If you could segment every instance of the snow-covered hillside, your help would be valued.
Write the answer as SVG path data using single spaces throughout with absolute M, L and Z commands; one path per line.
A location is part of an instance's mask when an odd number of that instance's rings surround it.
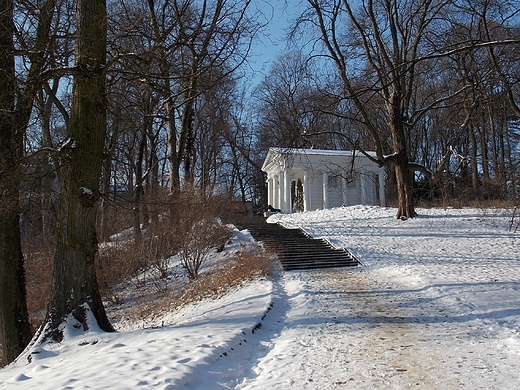
M 418 209 L 419 217 L 405 221 L 395 220 L 395 209 L 355 206 L 298 214 L 272 216 L 268 222 L 279 222 L 288 227 L 301 226 L 314 237 L 325 237 L 336 246 L 349 248 L 364 265 L 356 268 L 285 272 L 271 280 L 260 280 L 233 291 L 220 299 L 194 304 L 149 323 L 116 323 L 119 333 L 108 334 L 93 330 L 86 334 L 76 334 L 73 330 L 62 344 L 43 345 L 31 353 L 30 363 L 25 355 L 9 367 L 0 370 L 0 389 L 179 389 L 410 389 L 520 389 L 520 233 L 511 233 L 508 228 L 510 213 L 506 211 L 474 209 Z

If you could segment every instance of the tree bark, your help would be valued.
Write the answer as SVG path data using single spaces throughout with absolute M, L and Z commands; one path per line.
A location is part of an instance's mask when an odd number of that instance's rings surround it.
M 135 164 L 135 186 L 133 189 L 132 197 L 133 209 L 133 224 L 134 242 L 136 246 L 140 246 L 142 242 L 141 219 L 141 214 L 144 214 L 142 208 L 146 207 L 142 202 L 144 193 L 144 189 L 143 185 L 144 181 L 143 172 L 143 164 L 145 151 L 147 140 L 148 139 L 144 128 L 141 133 L 137 137 L 141 137 L 138 141 L 138 153 Z M 143 223 L 146 225 L 147 221 L 143 219 Z
M 389 115 L 389 125 L 391 132 L 394 155 L 390 158 L 390 162 L 394 164 L 395 168 L 396 179 L 398 200 L 398 208 L 396 218 L 404 219 L 416 217 L 416 214 L 413 199 L 413 182 L 412 177 L 413 173 L 410 169 L 409 162 L 407 142 L 400 104 L 400 100 L 398 96 L 393 95 L 389 100 L 387 107 Z
M 13 13 L 14 2 L 10 0 L 0 0 L 0 178 L 0 342 L 3 347 L 3 357 L 0 365 L 5 365 L 14 360 L 29 342 L 31 336 L 27 312 L 24 269 L 24 261 L 21 246 L 19 214 L 20 162 L 23 151 L 23 130 L 15 125 L 14 115 L 16 98 L 14 53 L 13 36 L 14 32 Z
M 470 142 L 471 148 L 471 158 L 470 162 L 471 164 L 472 184 L 472 188 L 475 194 L 481 195 L 480 194 L 479 172 L 478 169 L 478 150 L 477 141 L 474 128 L 471 128 L 469 133 L 471 144 Z
M 169 172 L 170 181 L 169 184 L 169 191 L 171 196 L 174 197 L 179 194 L 180 188 L 180 163 L 177 151 L 177 146 L 178 142 L 177 138 L 175 122 L 175 111 L 170 97 L 167 102 L 168 128 L 168 150 Z
M 98 288 L 94 264 L 97 251 L 97 240 L 95 228 L 96 215 L 106 130 L 105 64 L 106 56 L 106 0 L 78 0 L 76 6 L 77 28 L 76 55 L 76 66 L 80 72 L 74 77 L 72 104 L 69 130 L 66 139 L 60 146 L 60 167 L 59 171 L 60 195 L 56 231 L 56 247 L 53 263 L 53 277 L 51 295 L 44 331 L 44 339 L 51 338 L 58 341 L 63 338 L 63 332 L 59 325 L 73 317 L 76 321 L 73 326 L 88 329 L 93 325 L 89 322 L 93 317 L 101 330 L 114 331 L 107 317 Z

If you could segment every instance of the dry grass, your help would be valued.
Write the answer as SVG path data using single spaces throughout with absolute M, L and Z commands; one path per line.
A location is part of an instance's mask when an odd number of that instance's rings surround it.
M 490 199 L 486 199 L 482 200 L 474 200 L 466 203 L 461 207 L 466 207 L 482 209 L 505 209 L 503 210 L 513 209 L 518 200 L 512 200 Z
M 208 273 L 189 283 L 183 293 L 175 297 L 175 306 L 182 306 L 197 301 L 210 298 L 218 298 L 230 290 L 239 286 L 246 282 L 251 281 L 257 278 L 271 276 L 277 269 L 278 263 L 274 255 L 258 247 L 253 249 L 245 249 L 237 253 L 231 260 Z
M 149 318 L 158 318 L 164 313 L 176 310 L 191 303 L 207 299 L 217 299 L 233 289 L 257 278 L 272 276 L 279 268 L 279 263 L 275 255 L 266 251 L 259 247 L 253 248 L 244 248 L 223 264 L 211 269 L 210 272 L 202 273 L 196 280 L 190 280 L 177 291 L 164 292 L 155 295 L 153 300 L 144 300 L 131 309 L 131 313 L 127 313 L 127 317 L 143 320 Z

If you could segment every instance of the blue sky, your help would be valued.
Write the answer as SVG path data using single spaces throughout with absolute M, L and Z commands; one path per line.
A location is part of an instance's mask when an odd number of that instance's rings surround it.
M 275 60 L 277 56 L 287 50 L 286 30 L 294 20 L 301 8 L 300 4 L 302 0 L 259 0 L 258 6 L 265 15 L 266 18 L 271 18 L 267 27 L 264 32 L 260 37 L 260 41 L 255 44 L 252 51 L 251 62 L 254 71 L 264 74 L 269 71 L 270 64 Z

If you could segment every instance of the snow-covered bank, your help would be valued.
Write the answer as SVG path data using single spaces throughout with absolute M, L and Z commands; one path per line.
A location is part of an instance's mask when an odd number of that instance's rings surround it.
M 137 388 L 176 389 L 290 389 L 515 389 L 520 387 L 520 235 L 508 232 L 508 212 L 474 209 L 420 209 L 418 218 L 402 221 L 394 219 L 395 209 L 355 206 L 300 214 L 271 216 L 270 222 L 278 221 L 289 227 L 300 226 L 316 237 L 325 237 L 337 246 L 349 248 L 364 263 L 363 267 L 309 271 L 286 272 L 274 280 L 251 283 L 217 300 L 197 303 L 165 316 L 155 327 L 110 334 L 95 332 L 72 337 L 62 344 L 44 346 L 29 364 L 26 358 L 0 371 L 0 389 L 133 389 Z
M 520 387 L 520 235 L 508 232 L 509 212 L 472 209 L 420 209 L 418 219 L 402 221 L 393 218 L 396 210 L 358 206 L 296 215 L 279 215 L 271 217 L 271 222 L 277 221 L 288 227 L 304 227 L 313 237 L 324 237 L 339 247 L 348 247 L 366 267 L 333 273 L 323 271 L 314 275 L 304 274 L 297 280 L 310 285 L 304 288 L 313 300 L 320 295 L 320 310 L 326 312 L 338 337 L 325 343 L 338 361 L 337 368 L 343 372 L 334 383 L 340 388 L 373 388 L 478 389 L 515 389 Z M 307 383 L 304 388 L 321 388 Z
M 278 216 L 271 221 L 279 221 L 288 227 L 303 226 L 313 237 L 325 237 L 336 246 L 348 248 L 361 260 L 373 278 L 379 279 L 383 289 L 386 283 L 411 292 L 434 294 L 442 298 L 442 307 L 455 309 L 457 313 L 500 319 L 500 324 L 520 333 L 520 295 L 520 235 L 509 232 L 508 227 L 510 212 L 501 210 L 459 209 L 418 209 L 419 217 L 404 222 L 393 218 L 396 210 L 365 206 L 357 206 L 297 215 Z
M 188 384 L 204 389 L 207 383 L 216 383 L 222 380 L 222 370 L 232 370 L 236 363 L 231 352 L 244 344 L 251 343 L 252 332 L 271 303 L 272 282 L 260 281 L 248 285 L 218 300 L 195 304 L 168 315 L 163 319 L 168 325 L 117 333 L 90 332 L 70 338 L 60 345 L 52 344 L 46 345 L 31 354 L 32 361 L 29 365 L 26 357 L 11 366 L 0 371 L 0 388 L 11 389 L 126 389 L 143 388 L 176 389 Z M 218 362 L 227 355 L 223 365 Z M 241 373 L 226 374 L 240 377 Z

